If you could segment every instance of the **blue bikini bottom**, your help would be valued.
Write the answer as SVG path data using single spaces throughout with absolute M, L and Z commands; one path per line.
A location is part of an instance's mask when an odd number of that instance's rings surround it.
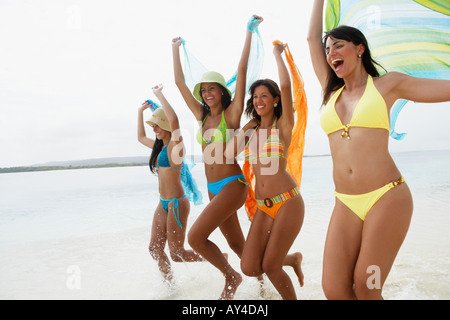
M 207 187 L 209 191 L 215 195 L 216 195 L 230 182 L 236 180 L 248 186 L 247 182 L 245 180 L 245 176 L 242 174 L 238 175 L 236 175 L 225 178 L 216 182 L 211 183 L 207 183 Z
M 187 196 L 185 195 L 182 196 L 182 197 L 170 199 L 171 200 L 167 200 L 160 198 L 160 201 L 164 209 L 164 210 L 168 212 L 168 209 L 169 203 L 173 202 L 173 211 L 172 209 L 175 218 L 181 229 L 182 227 L 182 225 L 179 216 L 179 204 L 178 200 L 183 198 Z

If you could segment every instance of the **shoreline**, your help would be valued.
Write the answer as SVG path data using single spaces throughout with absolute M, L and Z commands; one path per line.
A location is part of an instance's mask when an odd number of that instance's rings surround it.
M 71 165 L 67 166 L 26 166 L 16 167 L 4 168 L 0 168 L 0 174 L 10 173 L 31 172 L 49 171 L 60 170 L 65 170 L 88 169 L 110 168 L 117 167 L 128 167 L 143 166 L 147 166 L 149 163 L 127 163 L 123 164 L 117 163 L 113 163 L 109 164 L 87 165 L 79 166 L 75 166 Z
M 0 167 L 0 174 L 10 173 L 31 172 L 63 170 L 90 169 L 124 167 L 148 166 L 148 156 L 138 156 L 140 157 L 103 158 L 79 160 L 52 162 L 27 166 L 7 167 Z M 420 150 L 396 152 L 392 153 L 392 155 L 396 155 L 429 152 L 448 152 L 448 149 L 442 149 L 440 150 Z M 204 163 L 203 157 L 199 155 L 188 156 L 187 158 L 197 164 Z M 331 157 L 331 154 L 320 154 L 316 155 L 304 155 L 303 158 L 308 158 Z M 242 156 L 237 158 L 238 161 L 243 160 Z M 115 159 L 112 162 L 111 159 Z

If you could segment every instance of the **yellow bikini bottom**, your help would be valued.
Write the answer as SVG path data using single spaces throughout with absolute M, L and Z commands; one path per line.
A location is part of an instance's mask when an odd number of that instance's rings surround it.
M 378 189 L 368 193 L 357 195 L 349 195 L 335 192 L 335 196 L 350 209 L 364 222 L 366 216 L 369 211 L 378 201 L 382 196 L 393 188 L 406 181 L 403 176 L 397 180 L 386 185 Z

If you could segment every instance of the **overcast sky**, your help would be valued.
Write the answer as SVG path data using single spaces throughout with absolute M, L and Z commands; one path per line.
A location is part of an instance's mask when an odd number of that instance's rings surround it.
M 200 148 L 193 139 L 197 124 L 181 97 L 173 81 L 171 38 L 181 35 L 187 42 L 187 47 L 207 68 L 220 72 L 228 79 L 236 70 L 245 35 L 247 21 L 252 14 L 262 15 L 265 20 L 260 28 L 265 47 L 265 61 L 262 76 L 277 80 L 277 72 L 272 53 L 272 41 L 277 39 L 288 43 L 305 80 L 309 109 L 305 155 L 329 154 L 328 140 L 319 125 L 320 87 L 312 70 L 306 38 L 312 1 L 272 0 L 243 1 L 173 0 L 157 1 L 147 0 L 0 0 L 0 167 L 20 166 L 53 161 L 108 157 L 147 156 L 151 151 L 137 142 L 136 133 L 137 109 L 146 98 L 155 99 L 150 88 L 158 83 L 164 83 L 164 93 L 176 110 L 180 118 L 188 154 L 201 154 Z M 408 132 L 408 136 L 401 143 L 391 139 L 391 151 L 450 149 L 450 132 L 447 127 L 450 116 L 450 104 L 415 104 L 409 103 L 401 114 L 397 124 L 398 132 Z M 147 130 L 148 136 L 153 136 L 153 131 Z M 149 110 L 145 118 L 151 115 Z

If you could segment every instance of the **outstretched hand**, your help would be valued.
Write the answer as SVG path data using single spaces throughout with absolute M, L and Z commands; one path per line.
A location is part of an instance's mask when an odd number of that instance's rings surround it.
M 163 85 L 161 84 L 159 84 L 155 86 L 151 89 L 153 89 L 153 93 L 157 96 L 162 93 Z
M 253 33 L 259 25 L 260 23 L 264 21 L 264 20 L 261 16 L 255 15 L 253 15 L 249 20 L 247 24 L 247 27 L 248 31 Z
M 259 23 L 263 22 L 264 20 L 261 16 L 255 15 L 253 15 L 254 18 L 259 20 Z
M 286 47 L 288 45 L 283 43 L 282 42 L 277 40 L 273 42 L 274 47 L 273 52 L 275 54 L 282 54 Z
M 141 111 L 143 111 L 149 108 L 150 107 L 150 103 L 148 101 L 144 101 L 139 109 Z
M 177 48 L 181 46 L 182 42 L 182 41 L 181 37 L 175 37 L 177 38 L 173 38 L 172 41 L 172 46 L 175 48 Z

